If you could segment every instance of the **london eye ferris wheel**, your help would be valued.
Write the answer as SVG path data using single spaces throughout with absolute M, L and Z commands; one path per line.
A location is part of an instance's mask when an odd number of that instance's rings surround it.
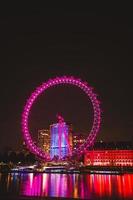
M 88 134 L 88 136 L 84 143 L 77 149 L 72 153 L 76 154 L 81 155 L 86 149 L 92 147 L 99 130 L 101 122 L 101 112 L 100 103 L 98 99 L 97 100 L 97 95 L 93 92 L 92 87 L 89 86 L 88 83 L 81 81 L 80 79 L 69 76 L 61 76 L 63 77 L 58 77 L 51 79 L 46 82 L 42 83 L 39 87 L 38 86 L 35 90 L 27 100 L 26 105 L 25 103 L 24 109 L 22 115 L 22 128 L 23 138 L 29 150 L 34 154 L 39 157 L 43 159 L 48 159 L 48 157 L 47 153 L 43 151 L 40 147 L 36 145 L 32 139 L 31 134 L 28 127 L 29 113 L 32 107 L 34 102 L 37 100 L 40 95 L 50 88 L 56 85 L 68 85 L 75 86 L 79 88 L 86 94 L 89 101 L 91 101 L 92 106 L 94 115 L 93 116 L 93 122 L 91 130 Z

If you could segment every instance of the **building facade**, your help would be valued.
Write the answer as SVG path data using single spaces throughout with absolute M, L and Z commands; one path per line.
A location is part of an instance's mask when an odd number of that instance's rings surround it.
M 73 134 L 73 151 L 77 149 L 78 149 L 78 147 L 84 143 L 86 139 L 85 135 L 79 134 Z
M 50 146 L 50 157 L 53 158 L 55 156 L 59 156 L 57 157 L 62 158 L 70 154 L 71 154 L 72 142 L 72 135 L 71 135 L 69 126 L 63 121 L 64 122 L 55 123 L 57 124 L 52 124 L 50 127 L 50 139 L 51 137 Z
M 50 133 L 49 129 L 41 129 L 43 130 L 39 130 L 38 133 L 38 142 L 39 146 L 44 152 L 49 153 L 50 151 Z
M 84 163 L 85 165 L 102 166 L 133 166 L 133 150 L 94 150 L 90 151 L 87 151 L 84 156 Z

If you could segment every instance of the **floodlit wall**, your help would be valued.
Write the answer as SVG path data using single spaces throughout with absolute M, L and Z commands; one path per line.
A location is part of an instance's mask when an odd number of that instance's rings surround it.
M 68 124 L 67 126 L 65 122 L 63 123 L 59 123 L 51 125 L 50 128 L 51 141 L 50 150 L 50 157 L 52 158 L 57 155 L 57 156 L 62 157 L 66 156 L 67 154 L 68 156 L 69 150 L 69 137 L 68 132 L 69 134 L 68 128 L 69 130 Z
M 85 153 L 84 160 L 85 165 L 102 166 L 133 166 L 133 150 L 95 150 L 91 151 L 88 151 Z

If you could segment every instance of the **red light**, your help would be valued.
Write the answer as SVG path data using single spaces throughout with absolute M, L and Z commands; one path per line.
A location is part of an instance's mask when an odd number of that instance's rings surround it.
M 92 165 L 96 165 L 103 166 L 101 165 L 108 166 L 133 166 L 133 150 L 107 150 L 109 151 L 105 150 L 97 150 L 93 151 L 86 151 L 85 155 L 85 159 L 84 162 L 86 165 L 90 163 L 92 163 Z

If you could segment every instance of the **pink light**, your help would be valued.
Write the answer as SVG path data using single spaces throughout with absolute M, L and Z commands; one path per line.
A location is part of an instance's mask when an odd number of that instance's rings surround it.
M 91 100 L 94 112 L 94 119 L 93 123 L 92 128 L 89 135 L 87 139 L 87 143 L 81 144 L 83 145 L 79 148 L 81 152 L 82 151 L 85 151 L 83 150 L 87 148 L 85 147 L 89 147 L 94 144 L 93 143 L 99 130 L 100 125 L 101 121 L 101 111 L 99 101 L 97 100 L 97 96 L 96 94 L 92 92 L 92 89 L 87 83 L 83 82 L 79 79 L 72 77 L 62 76 L 64 77 L 58 77 L 49 80 L 38 87 L 36 89 L 31 95 L 27 101 L 25 107 L 24 106 L 24 111 L 22 115 L 22 131 L 24 139 L 27 145 L 31 152 L 35 153 L 38 156 L 44 158 L 46 157 L 46 155 L 40 148 L 35 145 L 31 138 L 30 133 L 28 129 L 28 118 L 30 110 L 32 107 L 34 102 L 40 94 L 41 94 L 50 87 L 55 86 L 53 85 L 65 84 L 74 85 L 78 87 L 85 92 L 88 97 L 88 100 Z M 30 137 L 30 141 L 29 139 Z

